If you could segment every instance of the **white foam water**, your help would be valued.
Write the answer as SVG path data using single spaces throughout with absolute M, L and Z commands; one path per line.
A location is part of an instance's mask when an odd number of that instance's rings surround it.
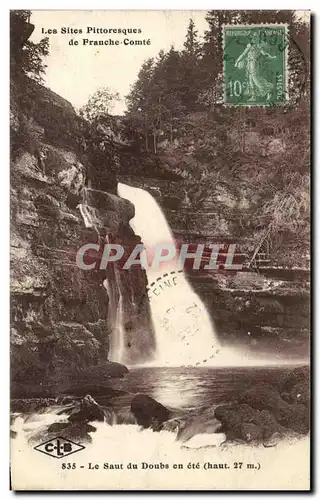
M 223 444 L 224 434 L 198 434 L 185 443 L 177 442 L 175 433 L 166 431 L 154 432 L 148 429 L 142 430 L 137 425 L 111 425 L 93 422 L 96 432 L 91 432 L 92 444 L 85 444 L 85 450 L 58 460 L 38 452 L 28 442 L 35 430 L 64 418 L 50 412 L 40 414 L 36 414 L 26 422 L 21 416 L 16 418 L 13 428 L 17 433 L 16 438 L 12 439 L 11 453 L 13 486 L 23 488 L 26 484 L 28 489 L 108 489 L 215 489 L 306 489 L 309 473 L 309 437 L 282 442 L 270 449 L 262 446 L 232 445 Z M 65 470 L 62 463 L 75 463 L 75 470 Z M 254 464 L 254 468 L 248 468 L 246 464 Z M 218 469 L 213 464 L 222 464 Z M 98 463 L 98 469 L 93 468 Z

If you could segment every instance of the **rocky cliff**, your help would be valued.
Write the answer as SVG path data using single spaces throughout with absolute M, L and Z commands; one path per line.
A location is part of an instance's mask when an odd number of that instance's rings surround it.
M 216 127 L 209 112 L 188 115 L 173 141 L 165 140 L 158 145 L 157 173 L 149 167 L 151 154 L 139 156 L 142 175 L 137 171 L 119 176 L 122 182 L 147 190 L 160 204 L 172 229 L 175 238 L 178 242 L 235 244 L 237 257 L 244 267 L 240 272 L 222 271 L 187 271 L 190 283 L 206 305 L 215 324 L 221 343 L 227 345 L 241 345 L 254 352 L 269 354 L 279 359 L 304 358 L 308 355 L 310 318 L 309 301 L 309 265 L 308 242 L 306 237 L 298 249 L 285 234 L 286 249 L 275 255 L 268 246 L 267 230 L 270 220 L 256 217 L 270 197 L 274 174 L 269 165 L 280 163 L 291 153 L 285 134 L 279 132 L 280 123 L 287 117 L 276 115 L 275 122 L 278 127 L 267 132 L 255 127 L 249 111 L 245 133 L 240 137 L 232 131 L 225 131 L 225 161 L 216 155 Z M 269 120 L 270 111 L 259 110 L 267 115 Z M 257 167 L 257 151 L 260 155 Z
M 140 311 L 135 304 L 139 304 L 146 288 L 146 276 L 140 269 L 123 273 L 113 266 L 103 270 L 81 270 L 76 264 L 76 253 L 83 244 L 93 241 L 102 245 L 107 237 L 115 239 L 129 249 L 139 241 L 128 224 L 134 213 L 134 207 L 129 201 L 121 199 L 114 193 L 88 189 L 88 184 L 94 184 L 94 169 L 87 164 L 79 146 L 81 139 L 81 122 L 70 104 L 59 96 L 24 76 L 20 75 L 12 80 L 11 87 L 11 333 L 11 360 L 13 388 L 27 382 L 34 385 L 38 383 L 56 385 L 58 391 L 62 382 L 72 378 L 81 369 L 107 361 L 110 348 L 110 341 L 118 328 L 119 314 L 124 328 L 124 340 L 129 347 L 125 363 L 151 358 L 154 347 L 149 311 Z M 79 206 L 85 206 L 91 222 L 85 224 Z M 112 375 L 122 374 L 121 367 L 109 365 Z

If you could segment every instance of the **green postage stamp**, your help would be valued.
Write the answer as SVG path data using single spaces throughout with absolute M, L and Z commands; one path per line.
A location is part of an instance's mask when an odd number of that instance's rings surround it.
M 224 91 L 224 103 L 232 105 L 253 106 L 269 106 L 285 103 L 288 99 L 287 55 L 289 42 L 287 34 L 287 24 L 267 24 L 265 25 L 223 25 Z

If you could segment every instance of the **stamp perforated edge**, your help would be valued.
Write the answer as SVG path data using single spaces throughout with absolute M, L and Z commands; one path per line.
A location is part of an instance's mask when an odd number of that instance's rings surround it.
M 222 93 L 222 103 L 224 107 L 255 108 L 264 108 L 276 107 L 265 104 L 235 104 L 226 102 L 226 88 L 224 80 L 225 70 L 225 60 L 224 56 L 225 44 L 225 38 L 224 33 L 225 29 L 230 28 L 243 28 L 243 29 L 265 27 L 272 28 L 285 27 L 285 36 L 288 40 L 289 34 L 289 23 L 269 23 L 247 24 L 239 24 L 235 23 L 233 24 L 221 24 L 222 36 L 222 43 L 223 65 L 222 74 L 223 72 Z M 284 106 L 290 104 L 289 85 L 289 66 L 288 62 L 289 54 L 289 43 L 285 48 L 284 52 L 285 54 L 284 58 L 285 72 L 285 92 L 287 97 L 284 103 L 277 103 L 277 106 Z

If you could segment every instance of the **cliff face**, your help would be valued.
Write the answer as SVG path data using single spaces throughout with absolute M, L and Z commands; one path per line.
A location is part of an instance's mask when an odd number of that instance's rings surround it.
M 134 205 L 112 193 L 90 190 L 86 186 L 91 180 L 88 170 L 78 147 L 78 142 L 81 137 L 81 124 L 71 105 L 51 91 L 24 77 L 12 82 L 11 97 L 11 312 L 12 323 L 11 353 L 12 378 L 14 382 L 33 380 L 54 382 L 73 375 L 80 369 L 107 361 L 111 339 L 115 337 L 120 313 L 124 327 L 123 337 L 128 347 L 126 357 L 120 361 L 131 362 L 151 357 L 154 346 L 148 310 L 142 312 L 136 309 L 146 288 L 146 276 L 141 270 L 127 271 L 125 276 L 114 267 L 106 270 L 81 270 L 76 264 L 76 253 L 83 244 L 90 242 L 103 244 L 107 235 L 128 248 L 132 248 L 138 240 L 129 226 L 129 221 L 134 215 Z M 79 204 L 84 204 L 91 215 L 91 224 L 85 224 L 79 209 Z M 142 353 L 138 350 L 137 343 L 143 346 Z

